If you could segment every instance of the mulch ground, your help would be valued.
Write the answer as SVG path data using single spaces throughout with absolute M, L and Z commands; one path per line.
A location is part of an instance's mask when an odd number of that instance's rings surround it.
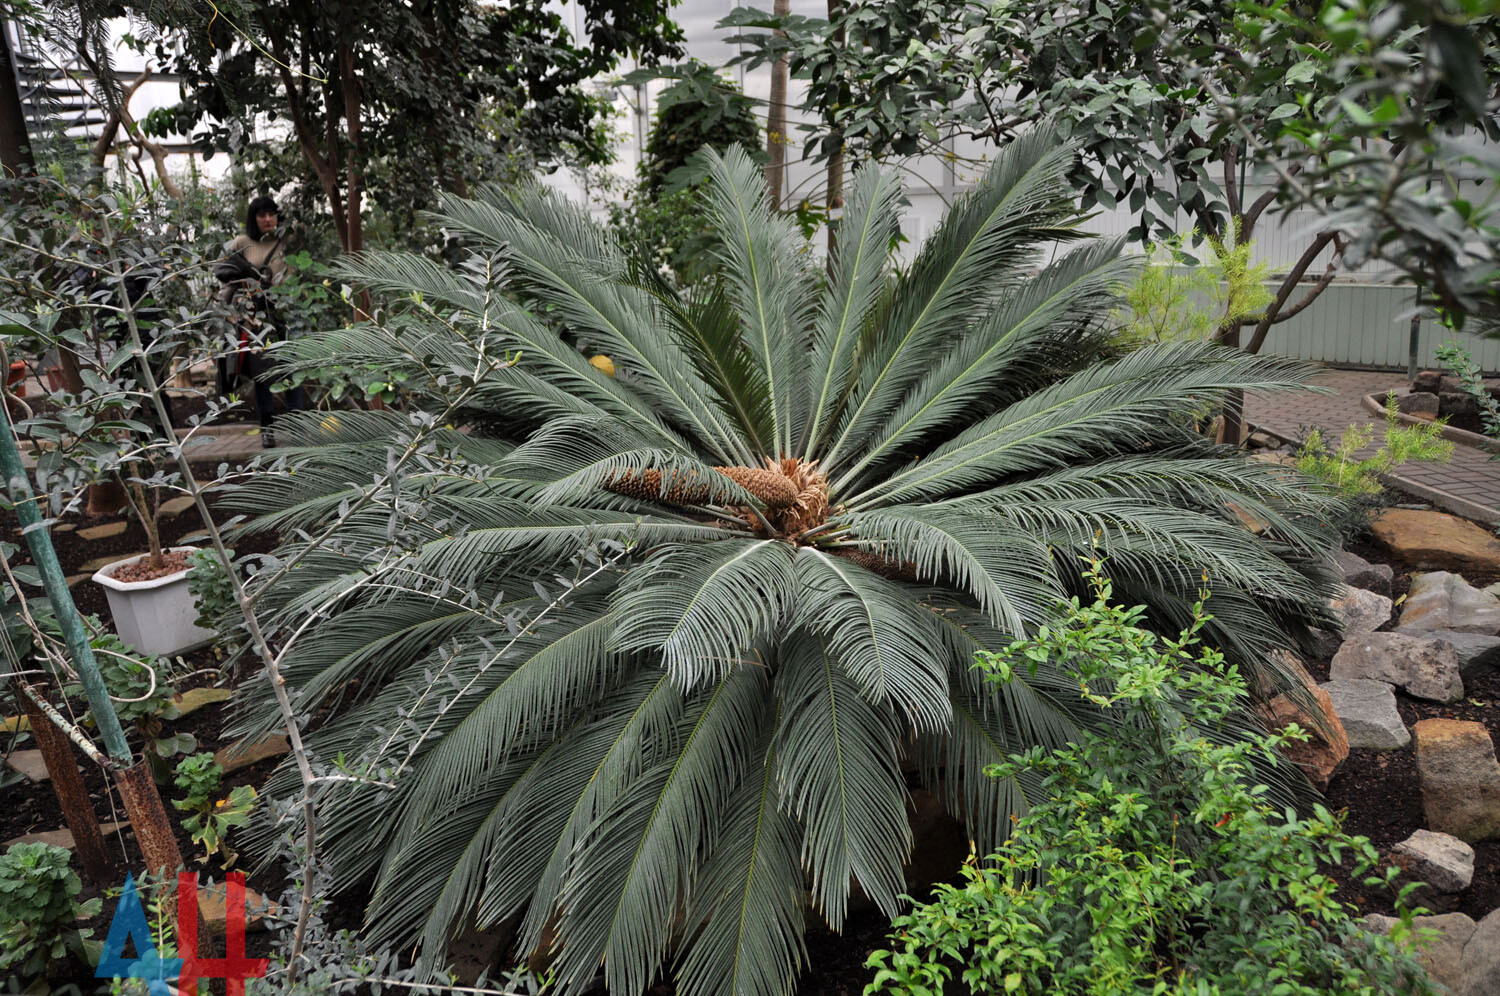
M 1413 747 L 1390 751 L 1355 750 L 1330 783 L 1326 798 L 1330 808 L 1344 815 L 1348 832 L 1367 836 L 1382 853 L 1424 825 Z M 808 964 L 798 987 L 802 994 L 860 994 L 869 976 L 862 965 L 872 950 L 884 946 L 888 923 L 877 911 L 867 909 L 851 914 L 841 935 L 812 924 L 806 936 Z M 1402 716 L 1409 725 L 1423 718 L 1442 717 L 1486 722 L 1493 736 L 1500 735 L 1500 675 L 1492 672 L 1467 681 L 1465 700 L 1451 704 L 1430 703 L 1397 694 Z M 23 782 L 0 789 L 0 841 L 65 825 L 55 798 L 49 788 Z M 1500 841 L 1476 845 L 1476 873 L 1471 887 L 1453 898 L 1422 896 L 1424 903 L 1443 912 L 1460 911 L 1477 920 L 1500 905 Z M 107 555 L 123 556 L 145 550 L 144 536 L 134 522 L 123 534 L 89 542 L 72 532 L 54 533 L 54 543 L 65 574 L 77 573 L 85 562 Z M 167 732 L 192 732 L 200 750 L 214 751 L 230 742 L 221 733 L 226 714 L 221 706 L 210 706 L 168 726 Z M 207 647 L 184 657 L 184 671 L 205 671 L 180 685 L 179 690 L 215 682 L 231 685 L 260 680 L 259 673 L 223 676 L 214 651 Z M 1341 896 L 1362 912 L 1392 912 L 1392 895 L 1351 880 L 1346 869 L 1336 870 Z M 101 821 L 123 819 L 123 810 L 100 771 L 80 758 L 81 768 Z M 162 539 L 166 546 L 204 528 L 194 509 L 163 522 Z M 82 612 L 109 616 L 101 587 L 86 580 L 74 587 L 74 598 Z M 275 868 L 255 870 L 249 884 L 268 897 L 277 897 L 284 885 L 283 873 Z M 225 789 L 244 784 L 260 786 L 277 762 L 266 761 L 228 776 Z M 132 837 L 127 833 L 114 835 L 109 842 L 123 869 L 142 865 Z M 337 926 L 358 925 L 360 897 L 344 896 L 330 912 Z M 235 544 L 240 553 L 269 551 L 273 537 L 243 538 Z M 250 956 L 265 956 L 269 942 L 266 933 L 251 933 L 248 940 Z M 1406 564 L 1394 563 L 1396 596 L 1407 591 L 1410 571 Z M 96 986 L 83 965 L 70 967 L 79 978 L 52 981 L 75 981 L 85 993 Z M 106 934 L 113 900 L 105 900 L 106 914 L 91 924 L 97 939 Z M 194 855 L 196 848 L 179 824 L 175 830 L 183 856 Z M 1392 563 L 1381 551 L 1355 544 L 1354 551 L 1373 561 Z M 1315 679 L 1327 680 L 1328 659 L 1306 662 Z M 0 532 L 14 536 L 14 518 L 0 517 Z M 665 982 L 652 990 L 653 996 L 675 992 Z M 213 943 L 205 935 L 203 955 L 223 953 L 209 950 Z M 163 798 L 170 800 L 177 790 L 164 785 Z M 85 896 L 102 894 L 96 886 L 87 886 Z M 211 992 L 223 993 L 223 982 L 215 982 Z M 81 519 L 81 528 L 98 523 Z

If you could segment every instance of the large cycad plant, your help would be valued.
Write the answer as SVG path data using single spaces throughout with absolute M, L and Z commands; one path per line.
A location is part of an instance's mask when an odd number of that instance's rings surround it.
M 1045 670 L 993 687 L 972 674 L 972 657 L 1044 622 L 1057 601 L 1079 591 L 1082 559 L 1098 549 L 1122 599 L 1146 604 L 1159 626 L 1182 626 L 1201 587 L 1213 589 L 1211 640 L 1273 687 L 1281 681 L 1270 653 L 1323 624 L 1325 499 L 1279 469 L 1207 445 L 1194 426 L 1227 392 L 1292 387 L 1307 372 L 1294 363 L 1192 342 L 1106 356 L 1107 315 L 1129 267 L 1114 241 L 1075 241 L 1068 147 L 1043 132 L 1010 146 L 903 269 L 892 262 L 901 189 L 895 176 L 869 167 L 855 177 L 831 262 L 812 258 L 787 221 L 768 212 L 758 169 L 739 151 L 708 159 L 718 281 L 685 297 L 634 273 L 627 254 L 578 207 L 538 189 L 491 191 L 446 205 L 441 223 L 462 234 L 474 257 L 453 272 L 410 255 L 369 255 L 351 265 L 351 277 L 414 302 L 386 324 L 312 337 L 294 344 L 297 364 L 375 364 L 451 425 L 421 447 L 409 441 L 423 420 L 376 413 L 305 424 L 295 473 L 253 481 L 237 499 L 289 538 L 282 557 L 305 557 L 265 596 L 288 626 L 307 626 L 285 669 L 307 708 L 333 704 L 311 744 L 326 757 L 384 756 L 396 787 L 341 785 L 323 802 L 324 849 L 342 883 L 373 879 L 369 929 L 437 955 L 458 925 L 518 919 L 520 951 L 550 944 L 565 991 L 576 992 L 602 967 L 612 994 L 641 994 L 665 962 L 685 993 L 784 993 L 793 986 L 808 911 L 840 926 L 853 888 L 894 911 L 911 849 L 907 786 L 921 779 L 990 847 L 1026 804 L 1027 785 L 985 777 L 984 767 L 1021 748 L 1065 742 L 1090 717 L 1071 711 L 1078 695 Z M 559 564 L 602 545 L 606 563 L 561 595 Z M 370 497 L 394 454 L 420 450 L 412 471 Z M 476 358 L 504 349 L 516 363 L 473 380 Z M 307 539 L 341 516 L 330 543 L 309 553 Z M 1265 524 L 1258 536 L 1242 526 L 1235 509 Z

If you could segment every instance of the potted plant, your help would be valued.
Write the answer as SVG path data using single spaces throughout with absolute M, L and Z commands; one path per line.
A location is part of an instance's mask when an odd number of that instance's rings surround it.
M 185 558 L 197 548 L 189 546 L 177 546 L 152 554 L 139 555 L 106 565 L 92 575 L 92 580 L 104 587 L 117 632 L 123 641 L 145 654 L 170 655 L 205 644 L 214 637 L 214 632 L 197 625 L 198 610 L 188 583 L 189 564 Z
M 197 550 L 191 546 L 163 547 L 160 536 L 161 492 L 177 476 L 156 470 L 147 478 L 139 461 L 133 459 L 117 464 L 112 473 L 121 480 L 127 509 L 140 525 L 146 537 L 148 552 L 107 564 L 91 575 L 93 581 L 103 586 L 119 638 L 144 654 L 170 655 L 205 644 L 214 637 L 213 631 L 197 625 L 198 609 L 187 577 L 192 564 L 188 556 Z
M 0 331 L 38 356 L 50 349 L 77 359 L 79 388 L 13 425 L 18 439 L 33 444 L 37 490 L 46 494 L 54 517 L 82 506 L 83 496 L 104 483 L 120 487 L 121 505 L 143 527 L 148 553 L 103 566 L 92 578 L 104 587 L 118 635 L 141 653 L 167 656 L 210 640 L 214 633 L 196 625 L 197 612 L 187 581 L 189 547 L 162 548 L 159 523 L 163 489 L 174 487 L 176 477 L 153 458 L 174 441 L 170 409 L 162 418 L 147 385 L 137 378 L 132 348 L 142 348 L 159 384 L 169 381 L 177 353 L 204 349 L 202 329 L 212 326 L 220 306 L 213 304 L 206 250 L 185 242 L 179 204 L 159 202 L 152 191 L 111 190 L 107 196 L 86 195 L 60 184 L 40 182 L 36 204 L 7 211 L 0 221 L 7 249 L 2 254 L 17 285 L 20 306 L 0 311 Z M 24 233 L 42 227 L 56 236 L 45 252 L 34 250 Z

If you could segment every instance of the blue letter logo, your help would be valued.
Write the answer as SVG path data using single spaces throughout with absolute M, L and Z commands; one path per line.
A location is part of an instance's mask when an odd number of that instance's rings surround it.
M 151 996 L 172 996 L 173 990 L 167 986 L 167 979 L 177 979 L 182 972 L 183 958 L 161 959 L 157 954 L 147 918 L 131 874 L 127 873 L 122 894 L 115 911 L 95 974 L 95 978 L 133 978 L 146 980 Z M 134 941 L 136 957 L 128 961 L 123 957 L 127 941 Z

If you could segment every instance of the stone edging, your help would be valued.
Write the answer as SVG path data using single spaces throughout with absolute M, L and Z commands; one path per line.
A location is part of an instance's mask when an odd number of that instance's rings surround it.
M 1444 424 L 1440 432 L 1442 438 L 1464 445 L 1494 453 L 1500 453 L 1500 441 L 1483 435 Z M 1383 418 L 1385 414 L 1384 400 L 1387 393 L 1393 393 L 1399 398 L 1404 397 L 1411 392 L 1409 387 L 1394 387 L 1385 392 L 1364 395 L 1361 400 L 1366 409 Z M 1398 411 L 1398 418 L 1403 424 L 1412 426 L 1433 424 L 1428 420 L 1421 419 Z

